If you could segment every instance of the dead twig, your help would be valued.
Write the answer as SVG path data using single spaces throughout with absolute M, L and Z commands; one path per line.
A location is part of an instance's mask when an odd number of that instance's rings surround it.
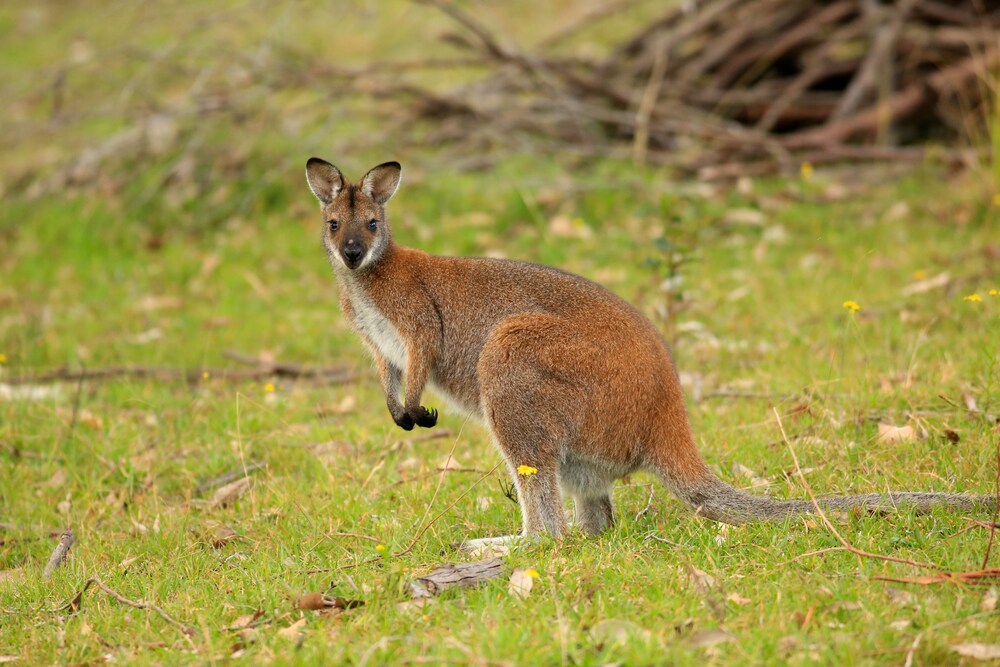
M 771 408 L 776 420 L 783 439 L 793 459 L 796 473 L 812 503 L 815 513 L 828 530 L 833 534 L 845 549 L 861 558 L 869 558 L 905 564 L 920 568 L 936 570 L 944 570 L 941 566 L 935 564 L 905 559 L 864 551 L 853 546 L 840 534 L 829 520 L 815 496 L 802 471 L 794 448 L 785 431 L 780 415 L 776 409 Z
M 995 499 L 993 519 L 989 526 L 990 532 L 990 537 L 985 552 L 981 568 L 985 569 L 988 563 L 996 532 L 998 525 L 998 518 L 1000 518 L 1000 438 L 998 438 L 996 448 L 997 468 L 995 482 Z
M 292 364 L 273 364 L 251 369 L 197 367 L 189 369 L 132 365 L 78 369 L 62 368 L 38 374 L 6 378 L 5 382 L 12 385 L 32 385 L 65 382 L 103 381 L 127 377 L 142 379 L 170 381 L 185 381 L 192 385 L 210 378 L 216 378 L 231 381 L 261 380 L 273 377 L 286 377 L 335 384 L 350 382 L 356 377 L 353 371 L 339 367 L 317 368 L 303 367 Z
M 68 555 L 69 551 L 75 540 L 74 532 L 69 528 L 61 534 L 60 539 L 43 571 L 42 575 L 43 579 L 50 579 L 55 570 L 64 562 Z
M 121 603 L 134 608 L 153 611 L 187 637 L 193 637 L 196 633 L 196 629 L 178 621 L 158 606 L 147 602 L 130 600 L 108 586 L 99 577 L 92 577 L 85 582 L 83 587 L 70 602 L 54 611 L 63 611 L 68 610 L 75 612 L 81 608 L 83 595 L 93 584 Z
M 223 486 L 241 478 L 249 476 L 252 473 L 267 467 L 267 463 L 260 461 L 254 461 L 242 467 L 201 483 L 196 486 L 194 490 L 194 495 L 200 495 L 208 490 Z

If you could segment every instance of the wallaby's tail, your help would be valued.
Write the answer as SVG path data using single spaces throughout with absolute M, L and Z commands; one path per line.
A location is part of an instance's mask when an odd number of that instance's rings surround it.
M 781 500 L 751 494 L 731 486 L 714 475 L 706 466 L 701 475 L 679 477 L 661 468 L 657 471 L 669 489 L 705 517 L 728 524 L 738 524 L 754 521 L 777 521 L 789 516 L 815 512 L 815 507 L 811 500 Z M 862 510 L 872 514 L 890 512 L 898 506 L 906 506 L 921 512 L 940 506 L 969 511 L 993 509 L 996 503 L 996 497 L 932 492 L 895 492 L 884 494 L 875 493 L 846 496 L 817 497 L 817 502 L 823 510 Z

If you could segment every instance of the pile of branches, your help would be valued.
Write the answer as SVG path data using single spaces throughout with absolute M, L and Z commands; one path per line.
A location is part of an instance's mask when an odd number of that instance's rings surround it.
M 520 49 L 448 0 L 423 0 L 452 16 L 460 30 L 443 37 L 467 52 L 468 58 L 488 67 L 486 75 L 450 92 L 398 82 L 380 88 L 381 94 L 408 96 L 407 114 L 434 123 L 432 140 L 455 143 L 482 155 L 499 146 L 631 157 L 638 162 L 673 165 L 708 178 L 757 173 L 845 159 L 918 159 L 928 141 L 953 147 L 972 146 L 993 111 L 993 70 L 1000 48 L 1000 7 L 986 0 L 833 0 L 687 0 L 672 8 L 598 58 L 560 55 L 560 47 L 579 30 L 590 29 L 629 4 L 620 0 L 599 9 L 529 50 Z M 955 157 L 960 153 L 946 148 L 937 154 Z

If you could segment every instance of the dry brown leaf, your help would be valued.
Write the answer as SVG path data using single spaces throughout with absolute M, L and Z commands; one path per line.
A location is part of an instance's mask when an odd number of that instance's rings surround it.
M 951 646 L 950 649 L 962 656 L 971 658 L 975 660 L 986 661 L 1000 660 L 1000 645 L 977 643 L 962 643 Z
M 692 646 L 703 648 L 713 646 L 718 644 L 737 640 L 735 636 L 721 629 L 709 629 L 693 632 L 687 639 Z
M 239 537 L 238 533 L 230 526 L 225 524 L 215 525 L 210 535 L 212 546 L 216 548 L 221 548 L 229 542 Z
M 640 637 L 647 640 L 651 635 L 650 631 L 630 621 L 615 619 L 607 619 L 597 622 L 590 630 L 590 634 L 594 642 L 599 645 L 610 644 L 624 644 L 632 637 Z
M 19 567 L 5 570 L 0 570 L 0 584 L 9 582 L 12 583 L 18 582 L 22 580 L 24 576 L 23 568 Z
M 13 662 L 19 660 L 20 656 L 0 655 L 0 664 L 3 664 Z
M 291 625 L 278 631 L 277 635 L 285 639 L 299 643 L 302 639 L 304 635 L 304 627 L 306 624 L 306 618 L 302 618 Z
M 745 606 L 753 601 L 749 598 L 744 597 L 737 593 L 733 592 L 726 596 L 726 600 L 730 601 L 739 606 Z
M 998 591 L 996 587 L 991 587 L 984 595 L 979 605 L 979 609 L 983 612 L 992 612 L 996 610 L 998 605 Z
M 489 559 L 508 556 L 510 553 L 510 549 L 509 545 L 501 544 L 487 544 L 479 544 L 475 549 L 469 552 L 470 556 L 477 559 Z
M 758 475 L 754 470 L 735 461 L 730 467 L 733 473 L 744 477 L 749 480 L 752 488 L 765 488 L 771 486 L 771 481 Z
M 67 480 L 67 476 L 65 470 L 62 468 L 58 468 L 50 479 L 45 482 L 46 486 L 53 488 L 58 488 L 63 486 Z
M 901 291 L 904 296 L 908 296 L 923 293 L 938 288 L 947 286 L 950 281 L 950 276 L 946 271 L 934 277 L 923 280 L 910 284 Z
M 318 610 L 330 608 L 334 606 L 334 600 L 327 598 L 323 593 L 311 592 L 303 595 L 297 600 L 295 606 L 300 609 L 307 610 Z
M 460 469 L 463 467 L 458 461 L 455 457 L 451 455 L 447 457 L 437 466 L 438 470 L 451 470 Z
M 701 570 L 693 566 L 688 566 L 689 579 L 695 588 L 699 593 L 705 594 L 711 591 L 715 585 L 715 580 L 712 576 Z
M 230 505 L 244 493 L 249 487 L 251 482 L 249 477 L 242 477 L 234 481 L 219 488 L 213 495 L 209 503 L 209 507 L 213 509 L 222 507 L 226 507 Z
M 238 616 L 226 629 L 231 631 L 242 630 L 248 628 L 255 621 L 263 615 L 263 610 L 258 610 L 251 614 L 246 614 Z
M 917 435 L 915 429 L 910 424 L 900 427 L 879 422 L 878 427 L 877 442 L 893 443 L 913 441 L 917 439 Z
M 509 582 L 508 589 L 509 593 L 523 599 L 529 597 L 533 584 L 534 578 L 538 576 L 536 571 L 522 568 L 517 568 L 512 573 Z

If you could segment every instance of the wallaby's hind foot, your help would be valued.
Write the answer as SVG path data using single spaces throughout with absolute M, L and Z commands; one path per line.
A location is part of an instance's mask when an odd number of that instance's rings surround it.
M 575 505 L 575 520 L 577 525 L 589 535 L 596 535 L 613 526 L 614 522 L 614 510 L 611 496 L 606 494 L 598 497 L 584 497 L 578 496 L 574 497 Z

